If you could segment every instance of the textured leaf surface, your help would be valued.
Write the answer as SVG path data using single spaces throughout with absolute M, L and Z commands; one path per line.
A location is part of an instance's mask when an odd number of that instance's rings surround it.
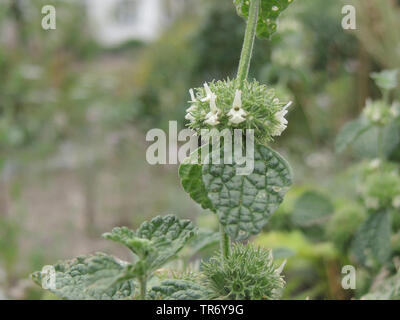
M 120 261 L 113 257 L 101 253 L 91 256 L 82 256 L 72 260 L 64 261 L 54 265 L 56 273 L 56 288 L 50 290 L 59 297 L 71 300 L 87 300 L 132 299 L 135 293 L 135 286 L 133 280 L 117 281 L 124 272 L 125 267 L 127 263 Z M 32 279 L 40 286 L 42 282 L 42 275 L 40 271 L 32 274 Z
M 149 294 L 151 298 L 159 300 L 194 300 L 207 299 L 208 294 L 208 290 L 203 286 L 194 282 L 185 280 L 166 280 L 159 285 L 152 288 Z
M 295 224 L 301 226 L 310 226 L 318 224 L 326 221 L 333 212 L 334 208 L 329 199 L 323 195 L 319 193 L 312 191 L 308 191 L 299 197 L 294 206 L 292 219 Z
M 336 151 L 339 153 L 344 151 L 348 147 L 363 133 L 370 128 L 370 124 L 364 119 L 356 119 L 358 120 L 351 121 L 344 125 L 340 131 L 336 139 L 335 144 Z
M 368 266 L 376 266 L 376 264 L 381 265 L 385 263 L 389 258 L 391 249 L 390 244 L 391 226 L 388 212 L 379 212 L 377 213 L 372 213 L 369 217 L 360 227 L 356 234 L 352 244 L 352 252 L 357 261 L 362 264 Z
M 184 189 L 190 196 L 194 201 L 201 205 L 203 209 L 209 209 L 214 210 L 210 200 L 209 200 L 202 178 L 202 166 L 198 164 L 183 163 L 180 165 L 179 172 L 179 177 L 180 175 L 182 185 Z
M 210 200 L 217 212 L 219 220 L 224 227 L 226 232 L 235 240 L 242 240 L 246 239 L 251 235 L 259 233 L 268 220 L 270 216 L 279 206 L 290 185 L 292 184 L 292 175 L 290 167 L 286 160 L 270 148 L 256 144 L 254 152 L 254 170 L 252 174 L 248 175 L 236 175 L 236 169 L 240 166 L 236 164 L 206 165 L 203 166 L 203 180 Z M 220 156 L 223 157 L 223 151 Z
M 277 20 L 280 15 L 294 0 L 260 0 L 260 9 L 259 16 L 257 24 L 257 37 L 269 39 L 276 31 L 277 27 Z M 238 15 L 246 19 L 248 19 L 249 14 L 250 2 L 249 0 L 234 0 L 234 4 L 236 8 Z
M 154 270 L 162 266 L 176 255 L 182 248 L 195 234 L 195 228 L 190 220 L 182 220 L 173 215 L 168 215 L 163 217 L 159 216 L 149 221 L 144 222 L 136 232 L 132 231 L 125 227 L 119 228 L 114 228 L 111 233 L 104 234 L 105 238 L 124 244 L 140 257 L 146 261 L 146 265 L 149 270 Z

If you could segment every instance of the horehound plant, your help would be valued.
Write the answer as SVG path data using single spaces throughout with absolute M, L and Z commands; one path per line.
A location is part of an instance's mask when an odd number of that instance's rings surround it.
M 400 299 L 399 286 L 400 265 L 396 256 L 399 251 L 397 243 L 400 236 L 399 218 L 400 206 L 400 177 L 398 159 L 396 163 L 396 153 L 400 144 L 400 102 L 391 98 L 398 87 L 398 70 L 385 70 L 379 73 L 372 73 L 371 76 L 382 93 L 382 98 L 378 100 L 367 100 L 366 105 L 358 119 L 348 122 L 340 132 L 336 141 L 336 149 L 340 152 L 349 147 L 361 151 L 363 155 L 373 159 L 363 161 L 357 168 L 358 195 L 367 213 L 367 217 L 361 224 L 354 236 L 351 246 L 351 254 L 355 261 L 369 271 L 372 277 L 376 276 L 376 280 L 371 287 L 371 292 L 362 298 L 369 299 Z M 398 273 L 386 279 L 376 274 L 388 275 Z
M 103 237 L 122 244 L 129 248 L 135 256 L 132 262 L 124 262 L 103 253 L 62 262 L 54 266 L 55 282 L 49 289 L 59 297 L 70 299 L 278 299 L 285 283 L 281 274 L 284 264 L 279 267 L 274 265 L 272 251 L 239 243 L 260 232 L 273 212 L 278 208 L 292 182 L 291 168 L 285 159 L 265 144 L 281 134 L 288 124 L 285 116 L 291 103 L 282 103 L 276 96 L 273 89 L 259 83 L 247 79 L 256 35 L 268 40 L 277 29 L 277 18 L 294 0 L 234 0 L 238 14 L 248 21 L 236 79 L 213 81 L 190 91 L 190 105 L 187 111 L 188 126 L 200 136 L 204 129 L 228 130 L 232 135 L 235 129 L 250 129 L 254 134 L 254 170 L 248 175 L 239 175 L 235 173 L 244 165 L 235 159 L 225 165 L 222 158 L 219 164 L 198 164 L 191 161 L 205 150 L 204 145 L 181 164 L 179 172 L 183 187 L 193 200 L 216 214 L 220 223 L 221 253 L 203 263 L 199 272 L 173 273 L 172 278 L 157 283 L 150 288 L 155 272 L 177 255 L 184 245 L 194 237 L 197 231 L 190 221 L 178 219 L 174 216 L 158 217 L 145 223 L 135 232 L 125 227 L 115 229 Z M 39 284 L 51 282 L 51 275 L 37 271 L 31 276 Z

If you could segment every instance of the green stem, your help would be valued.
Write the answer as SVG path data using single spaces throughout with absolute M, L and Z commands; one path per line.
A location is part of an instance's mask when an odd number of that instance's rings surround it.
M 139 280 L 140 284 L 140 296 L 142 300 L 146 300 L 147 286 L 147 278 L 145 276 L 141 276 Z
M 229 237 L 226 233 L 222 225 L 220 223 L 220 234 L 221 238 L 220 243 L 222 255 L 224 259 L 228 257 L 230 254 L 230 241 Z
M 385 159 L 385 156 L 383 142 L 383 128 L 381 125 L 378 129 L 378 158 L 382 161 L 386 160 Z
M 260 0 L 250 0 L 250 4 L 248 20 L 244 39 L 243 46 L 240 59 L 236 83 L 236 87 L 240 90 L 243 86 L 244 82 L 247 78 L 249 71 L 251 59 L 253 51 L 255 37 L 256 33 L 258 17 L 260 4 Z

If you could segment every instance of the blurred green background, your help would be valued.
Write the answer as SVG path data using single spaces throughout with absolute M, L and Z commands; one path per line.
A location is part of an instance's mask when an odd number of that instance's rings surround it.
M 99 235 L 117 225 L 136 227 L 144 220 L 159 214 L 172 213 L 194 220 L 201 226 L 211 230 L 216 227 L 214 217 L 195 204 L 181 188 L 176 166 L 150 166 L 146 161 L 146 131 L 152 128 L 168 129 L 168 120 L 176 120 L 183 129 L 189 88 L 200 86 L 203 82 L 235 76 L 245 27 L 244 21 L 237 16 L 231 0 L 169 0 L 147 1 L 154 6 L 146 7 L 147 0 L 125 1 L 112 0 L 114 10 L 108 10 L 108 20 L 96 21 L 95 11 L 100 1 L 0 0 L 0 299 L 42 299 L 50 298 L 29 281 L 29 273 L 57 260 L 101 250 L 128 258 L 129 254 L 100 239 Z M 294 165 L 295 184 L 281 207 L 255 242 L 276 249 L 277 258 L 291 252 L 288 264 L 286 298 L 313 298 L 344 299 L 363 294 L 363 283 L 368 286 L 368 272 L 355 292 L 344 291 L 340 286 L 341 266 L 348 262 L 346 245 L 364 213 L 358 206 L 352 173 L 347 170 L 359 156 L 355 152 L 339 156 L 334 153 L 335 136 L 344 123 L 356 117 L 364 107 L 366 99 L 379 97 L 379 91 L 369 75 L 372 71 L 400 68 L 400 1 L 388 0 L 337 1 L 315 0 L 297 0 L 281 19 L 277 33 L 270 42 L 257 40 L 250 75 L 261 82 L 275 87 L 279 96 L 295 103 L 288 116 L 289 127 L 273 145 Z M 297 198 L 307 192 L 317 192 L 317 196 L 329 199 L 329 210 L 335 217 L 336 226 L 300 227 L 292 217 Z M 41 26 L 41 7 L 52 3 L 57 8 L 57 29 L 45 31 Z M 354 4 L 357 10 L 357 30 L 342 30 L 343 4 Z M 111 40 L 127 30 L 133 31 L 131 35 L 110 44 L 99 32 L 107 33 Z

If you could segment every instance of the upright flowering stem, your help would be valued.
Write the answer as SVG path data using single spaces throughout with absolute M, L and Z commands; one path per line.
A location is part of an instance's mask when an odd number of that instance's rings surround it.
M 147 299 L 146 298 L 147 286 L 147 278 L 144 276 L 143 276 L 139 278 L 140 286 L 140 298 L 143 300 Z
M 230 254 L 230 241 L 229 237 L 224 230 L 222 225 L 220 223 L 220 229 L 221 241 L 220 246 L 221 244 L 221 249 L 222 255 L 224 259 L 227 258 Z
M 252 55 L 257 26 L 258 17 L 260 4 L 260 0 L 249 0 L 250 2 L 249 15 L 241 55 L 239 66 L 238 70 L 236 87 L 241 90 L 244 82 L 247 78 L 248 74 Z
M 236 82 L 236 88 L 240 91 L 243 87 L 244 81 L 247 79 L 252 55 L 257 26 L 258 17 L 260 5 L 260 0 L 249 0 L 250 2 L 249 15 L 245 35 L 240 59 L 237 77 Z M 222 225 L 220 223 L 220 231 L 221 239 L 220 243 L 221 247 L 221 252 L 224 259 L 230 255 L 230 238 L 225 232 Z

